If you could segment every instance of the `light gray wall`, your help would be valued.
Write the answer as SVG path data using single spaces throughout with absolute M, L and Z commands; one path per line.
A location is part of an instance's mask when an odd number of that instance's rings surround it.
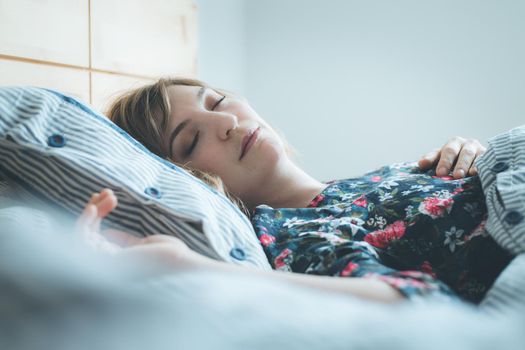
M 211 85 L 227 89 L 239 94 L 245 95 L 246 67 L 246 59 L 247 49 L 246 45 L 245 0 L 196 0 L 195 2 L 198 7 L 199 36 L 198 63 L 198 77 Z
M 386 163 L 418 159 L 423 153 L 441 145 L 449 138 L 456 135 L 485 139 L 514 126 L 525 124 L 525 1 L 509 0 L 478 1 L 470 0 L 443 0 L 439 1 L 397 0 L 356 1 L 330 0 L 201 1 L 202 5 L 214 7 L 213 21 L 205 14 L 210 11 L 201 5 L 201 73 L 217 80 L 221 85 L 244 93 L 258 112 L 286 135 L 288 140 L 299 152 L 297 161 L 313 175 L 322 180 L 353 176 Z M 232 34 L 220 43 L 214 40 L 220 32 Z M 239 44 L 245 38 L 246 46 Z M 214 59 L 213 65 L 206 65 Z

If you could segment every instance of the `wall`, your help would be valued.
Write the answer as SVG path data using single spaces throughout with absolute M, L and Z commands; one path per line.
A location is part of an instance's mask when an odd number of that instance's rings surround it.
M 246 95 L 259 113 L 287 135 L 288 140 L 300 153 L 297 161 L 320 180 L 352 176 L 386 163 L 417 159 L 425 152 L 442 145 L 450 136 L 459 135 L 483 139 L 525 122 L 525 39 L 525 2 L 509 0 L 489 1 L 458 0 L 428 1 L 405 0 L 359 1 L 267 0 L 246 2 Z
M 478 138 L 484 142 L 490 136 L 521 124 L 525 119 L 525 43 L 523 39 L 525 32 L 525 2 L 510 0 L 489 1 L 457 0 L 432 1 L 402 0 L 349 1 L 339 0 L 276 0 L 254 1 L 232 0 L 199 0 L 199 77 L 215 85 L 246 95 L 257 111 L 285 134 L 298 153 L 296 160 L 311 173 L 322 180 L 352 176 L 390 162 L 415 160 L 428 151 L 441 145 L 454 135 Z
M 245 0 L 195 0 L 198 7 L 199 20 L 198 77 L 214 86 L 221 87 L 242 95 L 246 93 L 245 89 L 246 69 L 246 45 Z

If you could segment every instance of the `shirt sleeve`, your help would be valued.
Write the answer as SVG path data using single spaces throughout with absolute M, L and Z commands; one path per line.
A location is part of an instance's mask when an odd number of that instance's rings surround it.
M 315 243 L 303 237 L 297 244 L 287 244 L 283 250 L 272 250 L 276 253 L 271 259 L 273 267 L 277 269 L 316 275 L 328 275 L 336 277 L 348 277 L 371 278 L 383 281 L 400 292 L 405 298 L 413 300 L 424 298 L 434 298 L 454 300 L 460 299 L 446 284 L 426 273 L 414 270 L 402 271 L 391 268 L 382 264 L 374 248 L 365 242 L 357 241 L 349 241 L 336 243 L 332 242 L 321 242 Z
M 382 281 L 398 291 L 405 297 L 412 300 L 423 298 L 434 298 L 456 300 L 460 299 L 446 284 L 424 272 L 413 270 L 399 271 L 385 266 L 376 261 L 369 261 L 363 267 L 357 266 L 353 277 L 372 278 Z

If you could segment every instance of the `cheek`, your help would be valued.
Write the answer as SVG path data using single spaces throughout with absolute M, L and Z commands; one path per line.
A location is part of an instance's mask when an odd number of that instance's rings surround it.
M 203 152 L 193 159 L 189 166 L 219 176 L 224 182 L 228 182 L 230 184 L 234 183 L 239 176 L 241 169 L 239 169 L 237 164 L 223 151 L 219 150 L 214 150 L 207 152 Z
M 215 151 L 214 147 L 210 146 L 202 145 L 204 150 L 208 150 L 205 152 L 199 152 L 194 158 L 189 165 L 191 167 L 203 171 L 218 175 L 222 177 L 224 171 L 223 169 L 226 162 L 225 157 L 223 152 Z
M 210 157 L 209 155 L 202 155 L 204 156 L 195 157 L 188 165 L 193 168 L 195 168 L 199 170 L 212 173 L 216 173 L 216 167 L 214 161 L 214 157 Z

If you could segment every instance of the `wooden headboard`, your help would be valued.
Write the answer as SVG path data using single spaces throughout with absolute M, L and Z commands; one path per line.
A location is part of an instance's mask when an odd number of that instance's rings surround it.
M 148 83 L 161 76 L 173 75 L 195 77 L 197 68 L 197 9 L 195 4 L 190 0 L 0 0 L 0 85 L 30 85 L 52 88 L 80 98 L 97 109 L 103 110 L 112 96 L 126 89 Z

